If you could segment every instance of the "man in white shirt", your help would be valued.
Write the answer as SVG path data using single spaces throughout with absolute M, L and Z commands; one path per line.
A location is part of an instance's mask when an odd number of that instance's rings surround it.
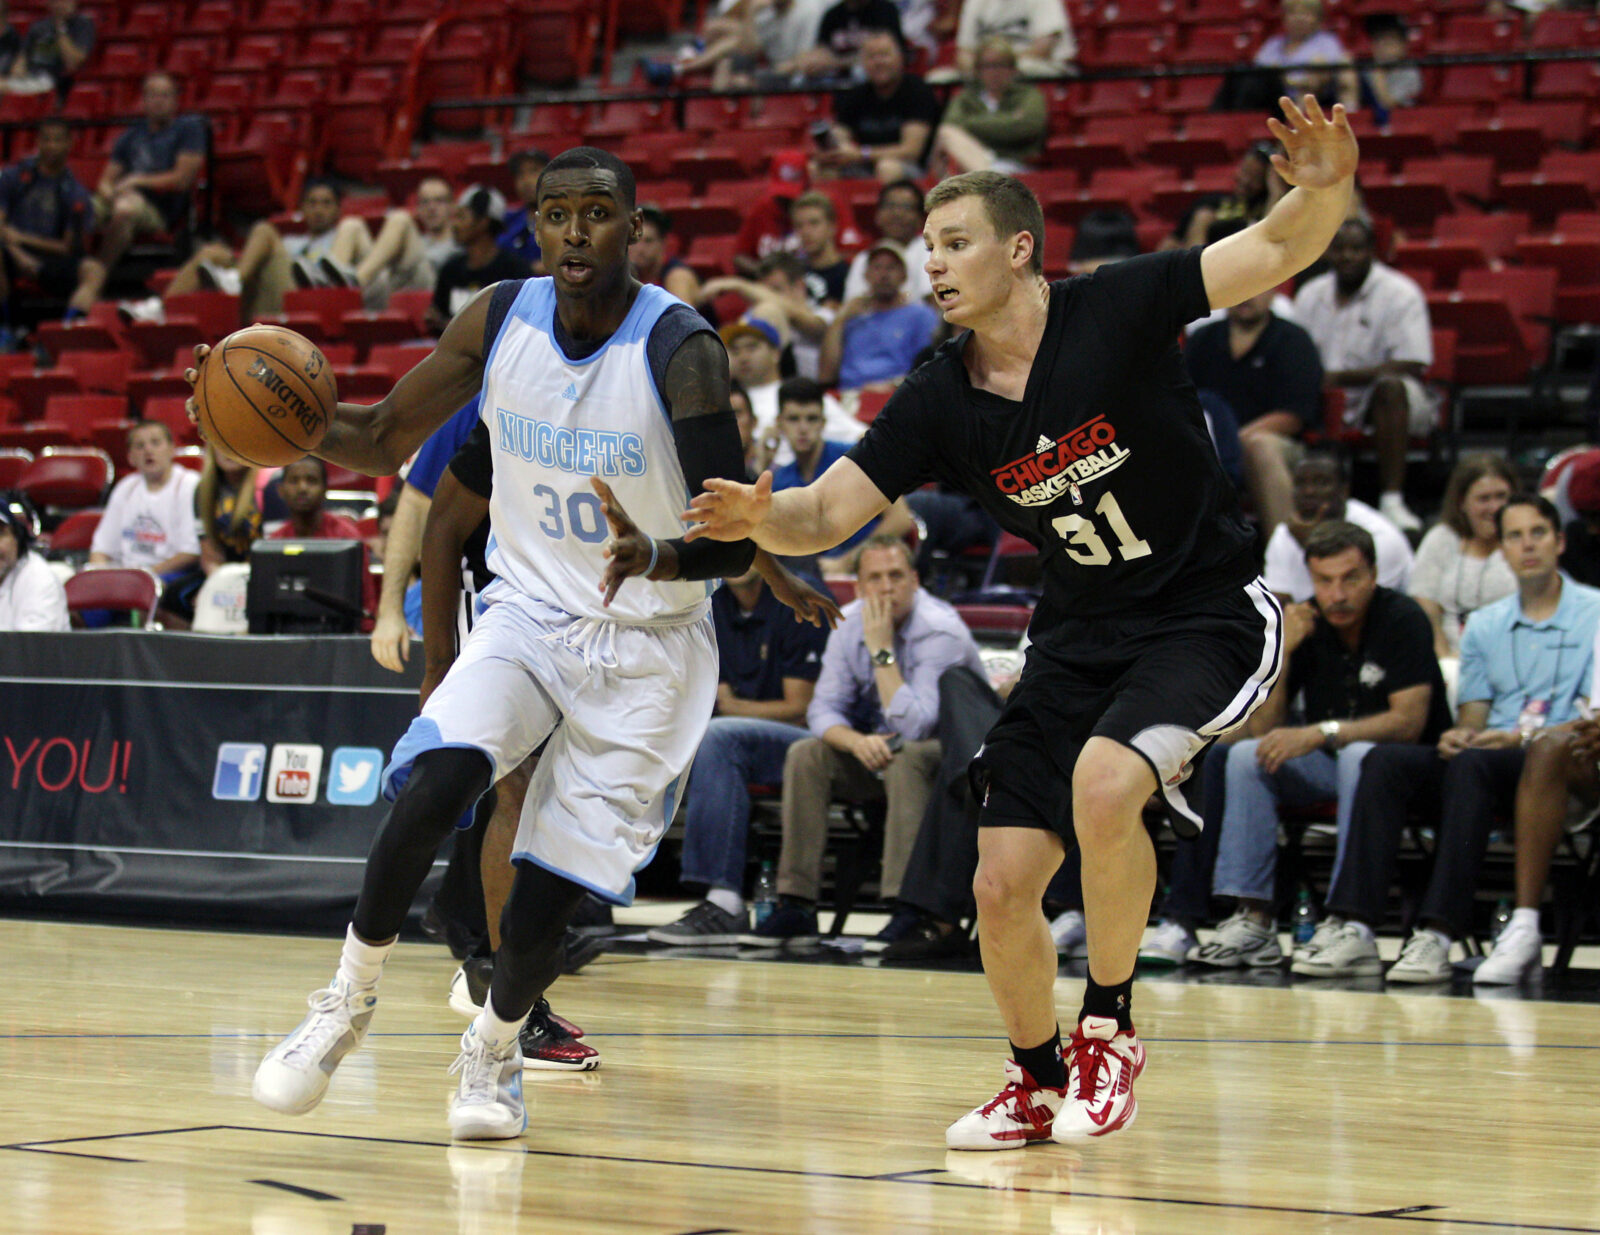
M 967 0 L 962 7 L 957 33 L 957 65 L 964 80 L 973 80 L 978 48 L 986 38 L 999 36 L 1010 43 L 1018 55 L 1018 70 L 1027 77 L 1052 77 L 1075 72 L 1077 47 L 1063 0 Z
M 1368 223 L 1352 218 L 1343 224 L 1326 253 L 1332 269 L 1302 285 L 1295 298 L 1296 315 L 1315 340 L 1322 358 L 1326 385 L 1346 389 L 1348 423 L 1370 423 L 1374 431 L 1380 477 L 1380 512 L 1402 530 L 1421 531 L 1422 523 L 1405 505 L 1402 493 L 1408 435 L 1425 436 L 1436 421 L 1437 403 L 1420 379 L 1433 359 L 1430 321 L 1424 292 L 1414 280 L 1374 259 L 1373 231 Z
M 911 180 L 898 180 L 885 184 L 879 194 L 876 214 L 879 242 L 892 242 L 901 253 L 906 265 L 905 293 L 908 302 L 932 299 L 932 289 L 925 267 L 927 252 L 921 236 L 923 217 L 921 190 Z M 869 293 L 866 271 L 869 250 L 863 249 L 852 261 L 845 283 L 843 303 Z
M 0 632 L 19 631 L 66 631 L 71 628 L 64 588 L 50 567 L 31 547 L 33 536 L 33 513 L 25 498 L 15 494 L 0 494 Z
M 140 421 L 128 433 L 129 461 L 136 471 L 116 484 L 92 541 L 89 565 L 148 567 L 161 577 L 172 577 L 196 565 L 200 554 L 194 501 L 199 478 L 194 471 L 174 466 L 175 447 L 169 428 L 158 421 Z
M 1267 587 L 1283 601 L 1304 602 L 1313 596 L 1312 582 L 1304 557 L 1304 545 L 1314 527 L 1329 520 L 1345 520 L 1370 532 L 1376 548 L 1378 584 L 1404 593 L 1408 588 L 1413 558 L 1409 542 L 1396 526 L 1371 506 L 1349 497 L 1347 467 L 1341 457 L 1323 449 L 1307 452 L 1292 471 L 1293 516 L 1275 529 L 1267 545 L 1263 575 Z
M 758 472 L 775 464 L 780 466 L 793 461 L 794 455 L 789 443 L 776 432 L 779 409 L 778 391 L 782 380 L 779 364 L 783 342 L 779 329 L 770 322 L 752 313 L 738 321 L 723 327 L 720 334 L 728 353 L 730 373 L 743 387 L 749 399 L 756 423 L 755 436 L 757 444 L 752 462 Z M 825 438 L 854 444 L 865 431 L 866 426 L 844 410 L 838 399 L 830 395 L 824 397 Z

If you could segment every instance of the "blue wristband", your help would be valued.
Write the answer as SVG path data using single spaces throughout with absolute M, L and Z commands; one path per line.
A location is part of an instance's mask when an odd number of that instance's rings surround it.
M 656 567 L 659 559 L 659 542 L 654 538 L 650 538 L 651 550 L 651 554 L 649 563 L 643 574 L 647 579 Z

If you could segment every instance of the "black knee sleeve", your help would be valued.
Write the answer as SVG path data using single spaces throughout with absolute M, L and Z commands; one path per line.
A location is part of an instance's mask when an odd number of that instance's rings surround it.
M 501 919 L 501 945 L 496 957 L 491 994 L 496 1014 L 510 1020 L 526 1013 L 560 973 L 563 956 L 563 941 L 566 928 L 586 892 L 586 888 L 530 862 L 521 862 Z
M 374 841 L 369 856 L 353 921 L 357 934 L 374 943 L 396 936 L 441 846 L 457 820 L 491 784 L 492 767 L 486 755 L 475 749 L 452 748 L 425 752 L 416 759 L 409 778 Z

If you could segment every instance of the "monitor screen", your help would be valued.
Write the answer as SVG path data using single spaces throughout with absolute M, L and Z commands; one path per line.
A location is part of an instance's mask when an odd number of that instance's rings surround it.
M 321 633 L 354 633 L 362 618 L 363 582 L 365 568 L 363 543 L 351 540 L 262 540 L 252 544 L 246 610 L 250 634 Z

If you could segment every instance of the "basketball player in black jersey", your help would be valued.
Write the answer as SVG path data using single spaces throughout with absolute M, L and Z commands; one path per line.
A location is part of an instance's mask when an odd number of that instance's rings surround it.
M 1002 1149 L 1106 1135 L 1132 1123 L 1137 1109 L 1131 1086 L 1146 1057 L 1131 1020 L 1131 980 L 1156 881 L 1155 855 L 1140 814 L 1153 791 L 1163 794 L 1176 828 L 1192 834 L 1200 822 L 1181 794 L 1193 760 L 1213 739 L 1240 725 L 1269 692 L 1281 665 L 1280 609 L 1257 577 L 1258 555 L 1215 454 L 1175 342 L 1184 323 L 1282 284 L 1321 255 L 1348 211 L 1358 150 L 1341 107 L 1326 116 L 1310 96 L 1267 124 L 1286 152 L 1272 161 L 1292 189 L 1261 222 L 1207 248 L 1142 256 L 1054 285 L 1042 278 L 1043 218 L 1033 194 L 1017 180 L 986 171 L 949 178 L 927 195 L 927 270 L 945 321 L 963 330 L 902 384 L 859 444 L 813 485 L 772 494 L 768 475 L 751 485 L 716 479 L 690 505 L 691 537 L 749 538 L 778 555 L 821 552 L 840 542 L 901 494 L 933 479 L 973 496 L 1005 527 L 1039 547 L 1045 578 L 1022 677 L 971 769 L 982 807 L 975 894 L 985 971 L 1011 1040 L 1005 1088 L 947 1129 L 950 1148 Z M 1057 961 L 1040 900 L 1073 835 L 1082 849 L 1090 976 L 1076 1028 L 1063 1050 L 1052 998 Z

